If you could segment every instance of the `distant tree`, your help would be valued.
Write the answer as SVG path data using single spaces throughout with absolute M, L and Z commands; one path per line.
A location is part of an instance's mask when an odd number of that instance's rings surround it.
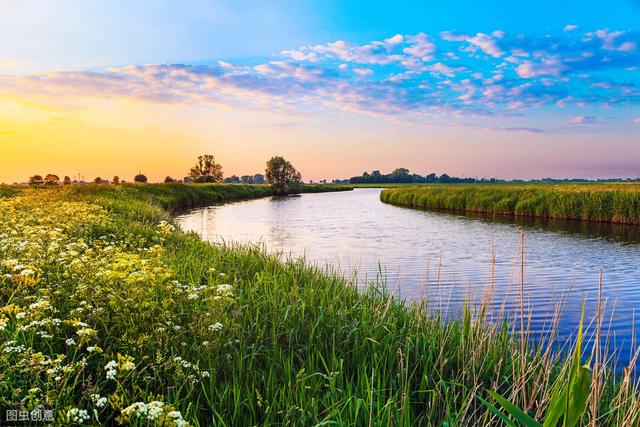
M 63 180 L 63 184 L 65 185 L 69 185 L 71 184 L 71 180 L 69 176 L 65 176 Z
M 44 182 L 43 177 L 39 175 L 35 175 L 30 177 L 29 178 L 29 185 L 35 186 L 36 185 L 42 185 Z
M 270 184 L 276 194 L 285 194 L 298 190 L 302 183 L 300 174 L 291 163 L 280 156 L 274 156 L 266 163 L 266 177 Z
M 47 174 L 44 179 L 44 184 L 47 185 L 54 186 L 59 184 L 60 180 L 58 176 L 53 174 Z
M 169 176 L 166 176 L 164 180 L 164 183 L 171 183 L 176 182 L 176 180 Z
M 240 178 L 235 175 L 231 175 L 233 176 L 227 177 L 224 180 L 225 183 L 232 184 L 239 184 L 240 182 Z
M 102 182 L 102 178 L 100 177 L 96 177 L 93 182 L 97 184 L 101 184 Z
M 186 184 L 189 184 L 193 182 L 193 179 L 189 176 L 185 177 L 184 177 L 182 181 Z
M 191 168 L 189 175 L 195 182 L 223 182 L 223 175 L 222 166 L 215 162 L 214 156 L 208 154 L 199 156 L 196 165 Z
M 440 183 L 448 183 L 452 181 L 451 177 L 448 174 L 444 173 L 446 174 L 442 174 L 438 179 Z
M 116 185 L 120 184 L 120 178 L 118 176 L 114 176 L 112 180 L 112 183 Z
M 147 181 L 147 177 L 144 175 L 140 173 L 134 177 L 134 182 L 141 183 L 146 183 Z
M 240 182 L 243 184 L 253 184 L 253 176 L 247 175 L 245 175 L 240 178 Z
M 255 174 L 253 177 L 253 183 L 256 184 L 263 184 L 265 183 L 265 179 L 264 175 L 260 174 Z

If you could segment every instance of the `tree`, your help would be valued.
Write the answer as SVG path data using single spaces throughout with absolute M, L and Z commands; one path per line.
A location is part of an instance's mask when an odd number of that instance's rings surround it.
M 241 176 L 240 181 L 243 184 L 253 184 L 253 176 L 249 175 L 243 175 L 245 176 Z
M 71 184 L 71 180 L 69 176 L 65 176 L 63 180 L 63 184 L 65 185 L 69 185 Z
M 263 184 L 265 183 L 265 179 L 264 175 L 260 174 L 255 174 L 253 177 L 253 183 L 256 184 Z
M 215 162 L 214 156 L 208 154 L 199 156 L 196 165 L 191 168 L 189 175 L 195 182 L 223 182 L 223 175 L 222 166 Z
M 176 180 L 169 176 L 166 176 L 164 180 L 164 183 L 171 183 L 176 182 Z
M 112 180 L 112 183 L 116 185 L 120 184 L 120 178 L 118 176 L 114 176 Z
M 97 177 L 94 179 L 94 183 L 99 184 L 103 183 L 102 182 L 102 178 L 101 177 Z
M 29 178 L 29 185 L 35 186 L 36 185 L 42 185 L 44 182 L 43 177 L 39 175 L 35 175 L 30 177 Z
M 46 185 L 55 186 L 53 185 L 58 185 L 60 180 L 58 176 L 53 174 L 47 174 L 44 179 L 44 184 Z
M 300 174 L 291 163 L 280 156 L 274 156 L 267 162 L 266 173 L 266 177 L 271 186 L 276 194 L 286 194 L 298 190 L 302 183 Z
M 233 176 L 227 177 L 224 180 L 225 183 L 232 184 L 236 184 L 240 183 L 240 178 L 235 175 L 231 175 Z
M 134 177 L 134 182 L 141 183 L 146 183 L 147 181 L 147 177 L 144 175 L 140 173 Z

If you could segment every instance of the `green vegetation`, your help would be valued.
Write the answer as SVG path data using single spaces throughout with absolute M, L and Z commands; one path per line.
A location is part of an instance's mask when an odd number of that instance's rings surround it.
M 640 183 L 584 183 L 582 184 L 527 184 L 471 185 L 433 185 L 387 189 L 383 190 L 380 197 L 383 202 L 415 208 L 500 215 L 562 219 L 629 224 L 640 224 Z
M 516 425 L 495 407 L 499 404 L 518 405 L 530 418 L 541 419 L 565 379 L 563 366 L 548 346 L 533 345 L 523 354 L 507 323 L 492 324 L 482 310 L 465 309 L 461 319 L 447 322 L 425 304 L 407 305 L 375 287 L 360 292 L 342 279 L 296 261 L 285 263 L 255 248 L 214 246 L 174 229 L 166 210 L 177 210 L 201 202 L 258 196 L 270 187 L 168 184 L 162 185 L 110 186 L 94 185 L 22 190 L 19 196 L 0 198 L 0 407 L 32 410 L 40 405 L 55 410 L 55 424 L 77 423 L 182 426 L 186 425 L 463 425 Z M 592 384 L 597 425 L 635 425 L 640 412 L 638 393 L 628 370 L 620 382 L 603 367 Z M 590 410 L 577 415 L 584 425 L 594 418 Z
M 267 181 L 269 182 L 275 194 L 285 194 L 293 192 L 298 192 L 302 182 L 301 175 L 290 162 L 280 156 L 273 156 L 266 164 L 265 176 Z

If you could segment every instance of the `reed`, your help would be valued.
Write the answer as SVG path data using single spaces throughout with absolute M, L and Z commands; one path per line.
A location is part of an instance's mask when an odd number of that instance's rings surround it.
M 457 185 L 430 185 L 384 189 L 379 197 L 386 203 L 422 209 L 513 216 L 589 221 L 626 224 L 640 224 L 640 183 L 584 183 L 582 184 L 552 184 L 490 185 L 461 184 Z

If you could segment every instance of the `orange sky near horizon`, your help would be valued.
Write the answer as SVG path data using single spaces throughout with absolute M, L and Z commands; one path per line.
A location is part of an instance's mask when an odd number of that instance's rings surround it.
M 601 156 L 620 163 L 620 170 L 633 171 L 633 164 L 629 164 L 630 155 L 638 158 L 640 151 L 630 134 L 615 141 L 618 150 L 601 143 L 602 135 L 594 134 L 545 136 L 525 133 L 484 130 L 447 126 L 419 125 L 348 113 L 299 116 L 219 106 L 181 106 L 118 98 L 106 100 L 96 97 L 63 100 L 42 98 L 36 101 L 0 95 L 0 183 L 25 182 L 30 175 L 53 173 L 61 177 L 82 175 L 87 182 L 98 176 L 109 180 L 115 175 L 130 181 L 138 171 L 145 173 L 151 181 L 161 181 L 168 175 L 177 178 L 185 176 L 199 154 L 212 153 L 222 165 L 226 176 L 263 173 L 265 161 L 274 155 L 282 155 L 291 160 L 306 180 L 345 178 L 376 169 L 388 172 L 397 167 L 405 167 L 416 173 L 425 174 L 432 172 L 461 176 L 512 178 L 599 176 L 603 173 L 595 165 Z M 556 139 L 563 139 L 562 147 L 553 147 Z

